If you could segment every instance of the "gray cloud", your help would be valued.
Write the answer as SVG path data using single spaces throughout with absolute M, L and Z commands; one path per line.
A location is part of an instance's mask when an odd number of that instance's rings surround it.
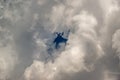
M 119 80 L 119 72 L 120 68 L 119 67 L 119 30 L 120 22 L 119 16 L 120 18 L 119 12 L 120 14 L 119 7 L 120 5 L 118 0 L 88 0 L 50 0 L 52 1 L 46 0 L 25 0 L 27 1 L 21 0 L 1 0 L 0 3 L 0 80 Z M 50 59 L 46 64 L 46 58 L 50 56 L 47 51 L 48 46 L 52 41 L 55 36 L 52 34 L 56 31 L 66 31 L 69 29 L 71 30 L 70 34 L 68 38 L 68 44 L 65 48 L 65 50 L 58 51 L 54 51 L 53 56 L 48 59 L 54 58 L 53 64 Z

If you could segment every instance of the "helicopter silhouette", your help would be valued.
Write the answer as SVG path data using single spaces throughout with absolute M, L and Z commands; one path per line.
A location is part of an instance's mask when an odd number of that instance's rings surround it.
M 65 32 L 60 33 L 56 32 L 57 36 L 54 40 L 53 42 L 55 45 L 56 50 L 57 49 L 61 46 L 59 46 L 60 43 L 64 43 L 65 45 L 66 46 L 68 39 L 63 37 L 64 33 Z M 68 33 L 68 35 L 70 31 L 69 29 Z

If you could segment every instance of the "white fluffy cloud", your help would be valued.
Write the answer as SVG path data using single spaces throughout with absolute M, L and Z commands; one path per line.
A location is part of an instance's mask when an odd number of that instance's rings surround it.
M 100 1 L 100 4 L 102 8 L 105 15 L 105 17 L 109 17 L 110 15 L 108 14 L 112 14 L 113 11 L 119 10 L 119 8 L 118 1 L 116 0 L 104 0 L 106 1 L 102 0 L 98 0 Z
M 102 49 L 100 48 L 100 44 L 98 43 L 96 34 L 95 29 L 96 24 L 97 26 L 97 21 L 93 16 L 89 14 L 85 11 L 81 11 L 78 15 L 73 16 L 73 20 L 72 20 L 75 24 L 74 29 L 75 27 L 77 28 L 73 34 L 72 32 L 69 38 L 69 44 L 66 48 L 66 50 L 61 53 L 59 53 L 60 55 L 56 58 L 54 63 L 49 62 L 45 64 L 44 62 L 38 61 L 35 60 L 31 66 L 27 68 L 24 75 L 26 80 L 41 80 L 39 79 L 46 80 L 55 80 L 62 77 L 60 74 L 61 72 L 69 74 L 73 74 L 84 70 L 90 71 L 93 70 L 94 67 L 93 66 L 97 59 L 101 57 L 101 55 L 103 55 Z M 57 16 L 58 15 L 54 16 L 57 17 Z M 91 58 L 94 57 L 94 59 Z M 40 75 L 42 76 L 39 76 Z
M 120 52 L 119 47 L 119 35 L 120 31 L 118 30 L 120 25 L 119 5 L 118 0 L 84 0 L 50 0 L 52 1 L 46 0 L 25 0 L 27 1 L 21 0 L 1 0 L 0 3 L 0 17 L 0 74 L 0 80 L 19 80 L 24 77 L 25 80 L 82 80 L 110 80 L 108 79 L 114 80 L 118 80 L 118 76 L 109 73 L 119 73 L 119 69 L 117 61 L 117 58 L 113 56 Z M 54 37 L 54 32 L 58 31 L 59 32 L 66 31 L 70 28 L 70 34 L 68 38 L 68 43 L 64 50 L 60 51 L 55 50 L 52 57 L 49 56 L 48 52 L 46 51 L 48 46 L 52 41 Z M 46 56 L 55 61 L 51 63 L 51 60 L 46 61 Z M 118 51 L 114 51 L 115 48 Z

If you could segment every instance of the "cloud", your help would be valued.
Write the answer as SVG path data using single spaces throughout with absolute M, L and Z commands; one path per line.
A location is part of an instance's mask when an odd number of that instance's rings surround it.
M 120 34 L 119 36 L 120 30 L 119 29 L 114 33 L 112 41 L 113 42 L 112 45 L 113 48 L 117 50 L 115 51 L 119 54 L 115 54 L 119 57 L 120 57 L 119 52 L 120 54 L 120 52 L 119 39 Z
M 6 80 L 10 78 L 11 74 L 11 73 L 14 69 L 14 68 L 17 63 L 17 55 L 16 55 L 14 50 L 11 49 L 11 47 L 7 47 L 5 48 L 0 48 L 0 80 Z
M 74 16 L 73 19 L 73 20 L 75 24 L 74 28 L 75 27 L 77 28 L 76 32 L 72 33 L 71 34 L 69 38 L 69 44 L 66 48 L 66 50 L 61 53 L 60 54 L 56 59 L 55 57 L 55 62 L 53 63 L 49 62 L 45 64 L 44 62 L 38 61 L 35 60 L 31 66 L 27 68 L 24 75 L 26 80 L 35 80 L 33 79 L 40 80 L 38 79 L 47 80 L 55 80 L 62 77 L 60 74 L 61 72 L 69 74 L 72 74 L 83 71 L 84 70 L 89 71 L 93 70 L 93 66 L 96 62 L 96 60 L 100 58 L 100 55 L 102 55 L 102 51 L 99 44 L 97 40 L 97 38 L 95 30 L 95 26 L 97 25 L 97 22 L 93 15 L 88 14 L 86 11 L 81 11 L 79 14 Z M 40 78 L 38 74 L 42 75 L 41 76 Z M 59 52 L 55 52 L 56 54 Z M 91 58 L 94 57 L 94 59 Z M 97 46 L 99 45 L 99 47 Z
M 115 74 L 110 72 L 106 70 L 105 72 L 104 70 L 104 80 L 119 80 L 119 75 L 115 75 Z
M 88 0 L 82 1 L 84 0 L 50 0 L 52 1 L 46 0 L 5 0 L 0 2 L 1 6 L 0 21 L 0 80 L 110 80 L 108 79 L 114 80 L 118 80 L 119 78 L 119 63 L 119 29 L 120 29 L 119 25 L 120 21 L 119 16 L 120 18 L 119 12 L 120 14 L 119 7 L 120 5 L 118 0 Z M 53 57 L 50 57 L 47 51 L 48 45 L 52 44 L 52 41 L 55 37 L 54 32 L 60 32 L 64 31 L 66 34 L 70 28 L 70 34 L 68 38 L 68 43 L 64 50 L 56 51 L 56 50 L 52 53 Z M 50 59 L 46 62 L 46 58 Z M 53 60 L 55 62 L 50 62 Z

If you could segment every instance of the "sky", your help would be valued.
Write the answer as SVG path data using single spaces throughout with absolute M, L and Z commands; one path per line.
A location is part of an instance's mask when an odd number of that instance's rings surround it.
M 120 80 L 120 0 L 0 0 L 0 80 Z M 56 36 L 55 32 L 63 32 L 65 33 L 64 37 L 68 39 L 67 45 L 61 44 L 62 48 L 59 50 L 57 50 L 52 46 L 53 50 L 51 53 L 52 57 L 49 53 L 47 49 L 51 47 L 50 45 L 54 45 L 52 42 Z M 68 30 L 70 30 L 69 36 L 67 34 Z

